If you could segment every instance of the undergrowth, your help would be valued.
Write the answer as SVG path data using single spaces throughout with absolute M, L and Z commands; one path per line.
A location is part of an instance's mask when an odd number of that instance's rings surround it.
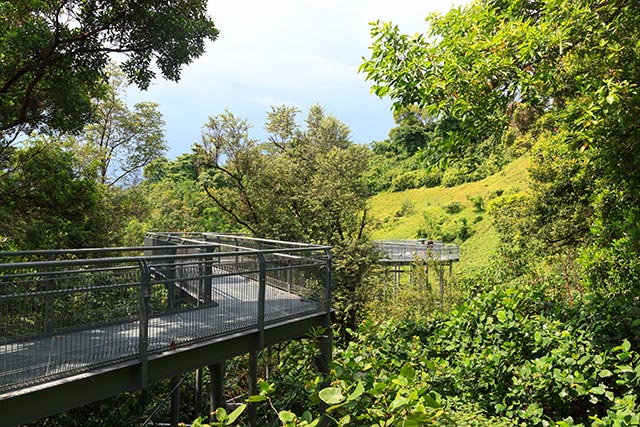
M 640 359 L 635 342 L 620 333 L 614 346 L 602 332 L 600 323 L 584 320 L 606 312 L 611 323 L 618 321 L 614 309 L 602 306 L 603 302 L 588 298 L 571 306 L 550 302 L 539 289 L 493 286 L 476 290 L 469 299 L 450 312 L 435 312 L 417 321 L 364 321 L 356 331 L 349 331 L 350 341 L 337 347 L 329 376 L 297 375 L 275 375 L 269 383 L 263 383 L 260 395 L 250 399 L 264 404 L 267 409 L 263 425 L 302 426 L 320 425 L 320 415 L 317 402 L 325 402 L 327 416 L 338 426 L 597 426 L 640 426 L 638 399 L 640 391 Z M 308 356 L 289 358 L 282 372 L 307 372 L 311 362 L 310 352 L 295 350 Z M 289 390 L 303 390 L 292 403 Z M 635 304 L 635 316 L 640 312 Z

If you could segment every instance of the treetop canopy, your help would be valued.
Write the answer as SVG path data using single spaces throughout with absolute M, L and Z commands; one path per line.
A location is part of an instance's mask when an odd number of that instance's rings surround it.
M 44 129 L 71 133 L 80 129 L 92 118 L 91 99 L 100 96 L 105 86 L 104 71 L 112 53 L 125 56 L 121 66 L 129 81 L 146 90 L 158 70 L 164 78 L 175 81 L 179 80 L 182 66 L 191 62 L 204 52 L 206 40 L 216 40 L 218 31 L 206 12 L 207 0 L 133 0 L 119 1 L 91 0 L 13 0 L 0 2 L 0 144 L 5 147 L 18 137 L 20 133 Z

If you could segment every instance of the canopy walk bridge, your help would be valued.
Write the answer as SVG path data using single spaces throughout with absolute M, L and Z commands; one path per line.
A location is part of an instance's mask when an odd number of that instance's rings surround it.
M 460 250 L 459 245 L 443 243 L 442 241 L 426 240 L 422 239 L 420 240 L 385 240 L 377 241 L 376 244 L 381 251 L 383 255 L 379 261 L 387 264 L 406 264 L 415 262 L 416 260 L 433 261 L 441 263 L 449 263 L 460 260 Z
M 224 404 L 223 379 L 225 359 L 249 353 L 250 392 L 256 390 L 257 353 L 267 346 L 301 337 L 314 327 L 329 327 L 331 292 L 331 256 L 328 247 L 267 240 L 211 233 L 153 233 L 146 236 L 144 247 L 17 252 L 0 252 L 0 427 L 17 425 L 131 390 L 145 387 L 150 383 L 209 366 L 212 374 L 210 396 L 213 408 Z M 327 333 L 322 347 L 325 364 L 331 357 L 331 337 Z M 255 426 L 255 410 L 249 409 L 249 424 Z M 172 423 L 177 425 L 177 415 L 172 414 Z
M 414 268 L 418 265 L 422 265 L 424 269 L 425 286 L 429 287 L 429 265 L 435 266 L 438 277 L 441 305 L 444 300 L 444 272 L 445 266 L 449 266 L 449 274 L 452 275 L 453 263 L 460 260 L 460 249 L 458 245 L 435 240 L 385 240 L 377 241 L 376 244 L 381 253 L 379 261 L 383 268 L 387 277 L 392 274 L 393 278 L 385 282 L 392 282 L 397 287 L 402 286 L 402 277 L 409 276 L 409 281 L 413 280 Z

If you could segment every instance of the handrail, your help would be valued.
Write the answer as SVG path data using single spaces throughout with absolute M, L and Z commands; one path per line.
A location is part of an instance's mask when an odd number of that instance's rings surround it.
M 259 349 L 264 345 L 265 325 L 300 316 L 330 313 L 331 289 L 331 255 L 328 246 L 315 245 L 220 252 L 207 250 L 217 246 L 215 242 L 198 248 L 188 245 L 142 246 L 148 255 L 98 258 L 50 260 L 0 263 L 0 365 L 0 393 L 72 375 L 125 360 L 136 360 L 140 365 L 139 386 L 144 386 L 148 380 L 147 364 L 150 356 L 215 337 L 250 330 L 255 331 Z M 194 253 L 155 255 L 153 251 L 188 249 Z M 178 290 L 193 289 L 193 296 Z M 63 252 L 37 251 L 40 255 Z M 122 248 L 123 255 L 135 248 Z M 104 247 L 103 252 L 114 251 Z
M 460 257 L 460 247 L 457 245 L 444 243 L 440 241 L 408 240 L 389 240 L 385 241 L 379 241 L 375 242 L 383 255 L 380 259 L 381 262 L 402 262 L 413 261 L 416 259 L 431 259 L 443 261 L 458 261 Z
M 95 248 L 82 248 L 60 249 L 12 251 L 0 251 L 0 257 L 37 256 L 70 254 L 68 255 L 75 255 L 94 253 L 132 252 L 152 249 L 174 249 L 178 248 L 201 249 L 216 246 L 238 247 L 250 252 L 261 251 L 283 251 L 312 249 L 331 249 L 331 246 L 304 243 L 300 243 L 247 237 L 228 234 L 208 233 L 201 233 L 200 235 L 251 241 L 257 242 L 274 243 L 278 243 L 284 246 L 278 248 L 264 249 L 257 249 L 245 246 L 233 245 L 226 243 L 180 238 L 180 233 L 152 233 L 147 237 L 162 236 L 166 236 L 179 239 L 181 241 L 186 242 L 191 241 L 197 244 L 173 244 L 157 246 L 142 246 Z M 199 234 L 197 233 L 186 233 L 189 234 Z
M 54 265 L 66 266 L 92 264 L 106 264 L 120 262 L 137 262 L 141 261 L 179 259 L 211 257 L 220 258 L 247 255 L 254 255 L 259 252 L 260 253 L 280 254 L 283 252 L 309 252 L 310 248 L 289 248 L 285 250 L 279 249 L 254 250 L 252 251 L 220 252 L 210 253 L 204 252 L 183 254 L 167 255 L 156 255 L 146 256 L 124 257 L 94 258 L 88 258 L 68 260 L 33 261 L 27 262 L 5 263 L 0 263 L 0 271 L 13 269 L 18 265 L 25 268 L 35 268 Z M 331 247 L 322 247 L 313 247 L 313 251 L 322 251 Z M 162 247 L 147 247 L 147 249 L 154 249 Z M 176 248 L 187 247 L 185 246 L 173 246 Z

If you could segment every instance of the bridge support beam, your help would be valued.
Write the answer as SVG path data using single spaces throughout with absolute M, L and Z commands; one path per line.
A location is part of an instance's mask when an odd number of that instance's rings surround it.
M 253 395 L 258 394 L 257 380 L 258 376 L 258 350 L 253 350 L 249 352 L 249 357 L 248 376 L 249 382 L 248 386 L 249 396 Z M 249 427 L 257 427 L 257 416 L 256 405 L 253 401 L 248 404 L 248 409 Z
M 330 371 L 330 365 L 332 360 L 333 346 L 333 333 L 331 325 L 331 315 L 327 314 L 322 325 L 325 330 L 322 336 L 320 343 L 320 354 L 317 356 L 315 361 L 317 370 L 328 375 Z M 319 406 L 321 417 L 320 427 L 327 427 L 333 425 L 332 419 L 326 416 L 325 412 L 329 405 L 320 400 Z M 321 389 L 330 386 L 329 382 L 326 382 L 321 385 Z
M 199 418 L 202 414 L 202 397 L 203 377 L 202 379 L 203 372 L 203 368 L 198 368 L 195 373 L 195 391 L 194 414 L 194 418 Z
M 180 376 L 173 376 L 170 381 L 171 393 L 171 427 L 178 427 L 179 420 L 180 398 L 180 384 L 181 380 Z
M 440 295 L 440 304 L 442 308 L 444 305 L 444 263 L 440 262 L 439 265 L 439 275 Z
M 208 366 L 210 373 L 210 388 L 209 392 L 210 404 L 210 413 L 214 412 L 216 409 L 221 407 L 226 409 L 226 401 L 224 393 L 225 361 L 224 361 Z M 210 421 L 214 421 L 212 416 L 210 416 Z

